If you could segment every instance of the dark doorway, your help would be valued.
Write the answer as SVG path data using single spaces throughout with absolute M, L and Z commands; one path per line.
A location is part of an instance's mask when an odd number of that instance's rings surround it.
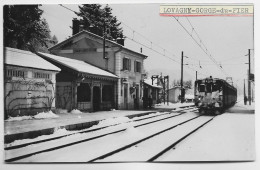
M 148 103 L 149 105 L 148 100 L 148 87 L 146 87 L 148 86 L 144 87 L 143 100 L 143 106 L 145 109 L 148 108 Z
M 134 98 L 134 107 L 135 109 L 139 109 L 139 87 L 137 84 L 136 89 L 136 94 Z
M 126 84 L 124 84 L 124 109 L 128 109 L 128 85 Z
M 94 86 L 93 89 L 93 110 L 96 111 L 100 110 L 100 99 L 101 101 L 100 96 L 100 87 Z

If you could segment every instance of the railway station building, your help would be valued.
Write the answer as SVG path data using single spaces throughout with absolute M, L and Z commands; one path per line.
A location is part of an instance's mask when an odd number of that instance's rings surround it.
M 161 102 L 161 95 L 163 87 L 161 85 L 158 81 L 158 79 L 155 79 L 154 81 L 150 78 L 146 78 L 145 80 L 144 78 L 143 89 L 144 87 L 143 102 L 143 107 L 146 108 L 153 106 L 156 104 Z
M 180 102 L 180 98 L 179 98 L 181 94 L 181 87 L 179 86 L 175 86 L 171 88 L 170 87 L 168 94 L 169 92 L 169 102 L 175 103 Z M 192 102 L 194 98 L 194 89 L 185 88 L 185 101 L 188 102 Z
M 61 69 L 54 65 L 43 59 L 37 55 L 31 52 L 12 48 L 6 47 L 4 49 L 4 114 L 4 118 L 7 119 L 8 117 L 23 116 L 34 115 L 40 112 L 55 109 L 55 99 L 56 81 L 56 77 L 57 73 L 59 73 Z
M 116 81 L 115 86 L 116 86 L 113 92 L 115 99 L 115 109 L 137 109 L 143 107 L 143 103 L 142 99 L 143 95 L 143 88 L 142 83 L 144 79 L 144 70 L 143 66 L 144 60 L 147 56 L 124 47 L 124 40 L 122 39 L 118 40 L 117 42 L 105 39 L 105 53 L 103 53 L 103 38 L 97 35 L 84 30 L 80 32 L 74 32 L 74 35 L 66 40 L 59 43 L 49 49 L 52 54 L 68 58 L 82 61 L 106 71 L 112 74 L 117 76 L 118 79 L 113 79 L 112 82 Z M 84 93 L 84 90 L 81 91 Z
M 118 76 L 114 75 L 114 74 L 92 65 L 84 61 L 48 54 L 39 52 L 37 54 L 47 61 L 62 69 L 57 75 L 56 92 L 56 108 L 61 109 L 65 109 L 69 111 L 76 109 L 84 111 L 90 111 L 109 110 L 115 107 L 115 93 Z

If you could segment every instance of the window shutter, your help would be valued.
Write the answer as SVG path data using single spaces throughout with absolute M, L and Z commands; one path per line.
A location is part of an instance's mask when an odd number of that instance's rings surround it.
M 123 58 L 123 70 L 127 69 L 126 68 L 126 58 Z
M 134 62 L 134 72 L 138 72 L 137 71 L 136 65 L 137 67 L 137 62 L 135 60 Z
M 131 59 L 128 59 L 128 70 L 131 71 Z

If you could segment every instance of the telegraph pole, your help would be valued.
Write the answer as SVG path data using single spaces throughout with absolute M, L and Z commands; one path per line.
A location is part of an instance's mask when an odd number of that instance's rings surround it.
M 249 105 L 251 105 L 251 88 L 250 75 L 250 69 L 251 65 L 250 58 L 250 49 L 248 49 L 249 63 L 248 77 L 248 97 Z
M 196 81 L 197 79 L 197 70 L 196 72 Z
M 245 78 L 244 80 L 244 101 L 245 99 L 246 95 L 245 82 Z M 246 103 L 245 102 L 245 104 L 246 104 Z
M 183 52 L 182 50 L 181 61 L 181 83 L 180 81 L 181 85 L 181 103 L 183 103 Z
M 167 77 L 167 105 L 169 105 L 169 74 Z

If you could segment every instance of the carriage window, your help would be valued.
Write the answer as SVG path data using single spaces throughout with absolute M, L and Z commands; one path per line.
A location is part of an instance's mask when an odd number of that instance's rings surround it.
M 212 91 L 218 91 L 219 89 L 219 88 L 218 84 L 213 84 Z
M 212 83 L 208 83 L 206 86 L 207 93 L 208 92 L 212 92 Z
M 205 85 L 204 84 L 200 84 L 199 87 L 199 92 L 205 92 Z

